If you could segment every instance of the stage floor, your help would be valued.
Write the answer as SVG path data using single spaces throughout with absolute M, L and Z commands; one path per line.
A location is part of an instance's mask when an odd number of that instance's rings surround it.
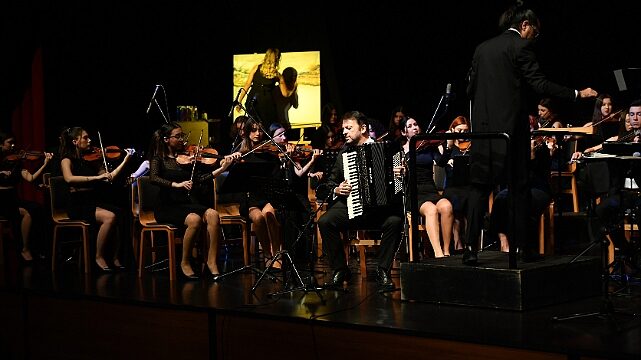
M 439 340 L 548 353 L 574 358 L 583 356 L 597 358 L 641 358 L 641 319 L 621 314 L 574 319 L 560 322 L 554 321 L 552 317 L 587 312 L 599 312 L 604 300 L 602 296 L 588 298 L 526 311 L 515 311 L 402 301 L 399 290 L 380 294 L 373 278 L 375 262 L 368 260 L 369 279 L 362 279 L 358 271 L 358 264 L 355 259 L 351 265 L 354 274 L 351 284 L 343 291 L 330 290 L 308 291 L 299 290 L 276 296 L 267 294 L 283 289 L 282 282 L 263 279 L 252 293 L 257 276 L 250 271 L 230 275 L 218 282 L 203 278 L 196 281 L 180 280 L 170 283 L 167 272 L 145 273 L 141 279 L 134 270 L 108 274 L 93 273 L 89 276 L 80 273 L 76 264 L 67 264 L 53 275 L 47 262 L 26 266 L 9 261 L 0 272 L 0 293 L 90 301 L 223 314 L 229 314 L 281 321 L 303 321 L 307 324 Z M 610 282 L 611 299 L 615 309 L 631 313 L 641 313 L 641 289 L 637 281 L 624 286 L 616 278 Z M 321 285 L 332 274 L 321 258 L 316 265 L 314 276 Z M 230 271 L 242 266 L 238 251 L 231 250 L 222 270 Z M 400 286 L 399 270 L 397 263 L 392 274 L 395 285 Z M 309 283 L 309 272 L 298 266 L 301 276 Z

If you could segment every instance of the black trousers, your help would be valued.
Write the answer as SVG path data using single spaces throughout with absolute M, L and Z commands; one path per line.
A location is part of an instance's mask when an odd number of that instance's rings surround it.
M 403 226 L 402 211 L 395 207 L 388 207 L 375 210 L 351 220 L 348 219 L 347 204 L 343 201 L 336 201 L 318 221 L 318 225 L 322 238 L 324 251 L 328 258 L 330 267 L 335 270 L 347 267 L 343 244 L 344 240 L 341 237 L 341 233 L 347 230 L 357 230 L 361 229 L 376 230 L 382 230 L 382 237 L 380 246 L 378 250 L 377 261 L 379 266 L 389 271 L 401 239 L 401 233 Z

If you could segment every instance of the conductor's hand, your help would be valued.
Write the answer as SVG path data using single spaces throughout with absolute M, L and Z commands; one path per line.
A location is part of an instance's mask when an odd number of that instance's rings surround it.
M 346 181 L 343 181 L 340 185 L 335 188 L 335 194 L 341 196 L 348 196 L 350 193 L 352 188 L 350 184 Z
M 599 94 L 596 91 L 591 88 L 586 88 L 584 89 L 579 91 L 579 97 L 582 98 L 588 98 L 595 97 Z
M 183 189 L 191 190 L 193 183 L 190 179 L 189 181 L 185 181 L 178 183 L 172 183 L 172 186 L 176 188 L 185 188 Z

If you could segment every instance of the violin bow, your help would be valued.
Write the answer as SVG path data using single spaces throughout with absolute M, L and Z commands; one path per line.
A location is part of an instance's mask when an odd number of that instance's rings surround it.
M 108 166 L 106 160 L 106 155 L 102 140 L 100 131 L 97 131 L 98 136 L 99 140 L 99 143 L 102 155 L 103 160 L 103 164 L 106 172 L 109 172 Z
M 203 136 L 203 131 L 201 128 L 201 130 L 198 143 L 196 148 L 196 152 L 195 152 L 190 181 L 192 181 L 192 188 L 193 186 L 193 180 L 195 172 L 197 160 L 200 152 L 200 147 Z M 188 196 L 190 193 L 190 189 L 188 192 Z

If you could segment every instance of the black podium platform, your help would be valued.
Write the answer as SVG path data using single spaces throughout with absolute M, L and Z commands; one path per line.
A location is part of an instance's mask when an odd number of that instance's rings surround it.
M 460 256 L 436 259 L 429 259 L 420 263 L 401 263 L 401 299 L 408 301 L 430 302 L 512 310 L 525 310 L 587 297 L 600 295 L 601 286 L 601 262 L 599 257 L 587 256 L 570 263 L 574 256 L 560 256 L 546 257 L 543 261 L 531 263 L 520 263 L 518 269 L 509 269 L 507 254 L 494 251 L 479 252 L 479 266 L 474 267 L 462 265 Z

